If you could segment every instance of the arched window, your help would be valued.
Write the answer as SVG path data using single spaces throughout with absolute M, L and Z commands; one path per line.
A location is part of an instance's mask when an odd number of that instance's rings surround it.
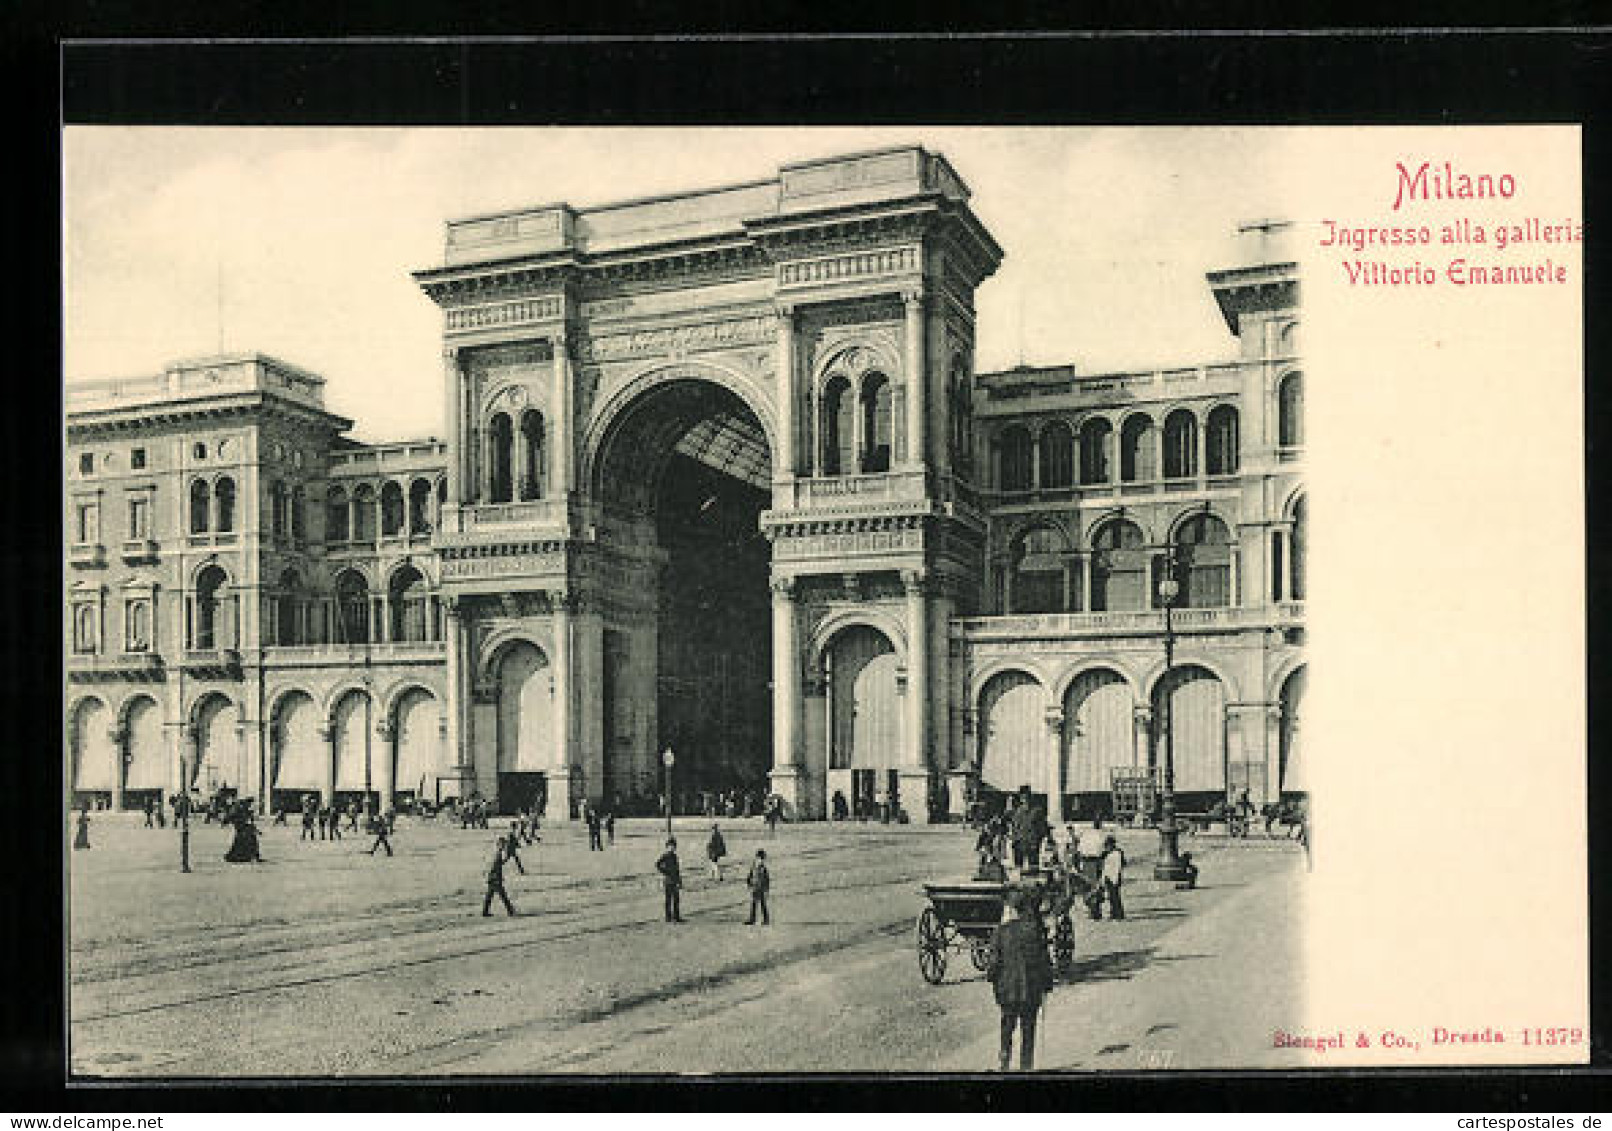
M 350 539 L 350 516 L 348 496 L 345 490 L 339 487 L 331 487 L 327 494 L 327 507 L 325 539 L 331 543 L 344 543 Z
M 1083 423 L 1080 430 L 1080 481 L 1084 486 L 1111 482 L 1112 466 L 1113 431 L 1108 421 L 1102 418 L 1092 418 Z
M 1156 447 L 1156 429 L 1150 417 L 1138 414 L 1127 419 L 1122 426 L 1121 443 L 1121 480 L 1128 482 L 1145 482 L 1157 478 Z
M 828 476 L 838 476 L 846 473 L 853 467 L 854 457 L 853 407 L 851 401 L 849 382 L 842 375 L 829 379 L 824 391 L 821 412 L 821 456 L 823 473 Z
M 1164 473 L 1166 478 L 1191 478 L 1197 474 L 1197 442 L 1198 434 L 1196 418 L 1189 410 L 1177 409 L 1168 415 L 1165 422 L 1164 443 Z
M 190 493 L 190 533 L 195 534 L 207 533 L 210 526 L 210 504 L 211 494 L 208 482 L 198 479 L 191 484 Z
M 1231 540 L 1227 525 L 1215 515 L 1197 514 L 1182 523 L 1176 534 L 1176 556 L 1177 580 L 1180 587 L 1176 607 L 1197 608 L 1227 607 L 1232 603 L 1230 578 Z
M 861 470 L 865 473 L 884 472 L 890 470 L 892 451 L 892 389 L 889 380 L 880 373 L 869 373 L 863 380 L 861 394 L 862 461 Z
M 1305 543 L 1307 535 L 1306 510 L 1306 500 L 1301 498 L 1295 502 L 1293 510 L 1293 522 L 1290 541 L 1290 599 L 1296 601 L 1305 601 L 1305 574 L 1306 558 Z
M 390 584 L 391 640 L 402 642 L 418 642 L 430 639 L 429 592 L 426 580 L 418 570 L 411 566 L 404 566 L 394 573 Z
M 287 569 L 280 577 L 276 599 L 275 641 L 280 646 L 295 646 L 302 643 L 299 619 L 303 600 L 301 580 L 296 571 Z
M 543 473 L 546 464 L 544 442 L 544 421 L 542 415 L 535 410 L 528 410 L 522 414 L 520 427 L 524 441 L 524 462 L 520 472 L 520 499 L 525 500 L 539 499 L 544 496 Z
M 1014 426 L 1003 431 L 999 440 L 999 458 L 998 481 L 1001 490 L 1005 492 L 1029 491 L 1032 487 L 1032 440 L 1028 429 L 1021 426 Z
M 223 476 L 217 482 L 215 488 L 215 500 L 217 515 L 216 530 L 222 533 L 233 532 L 235 524 L 235 484 L 229 476 Z
M 1295 372 L 1284 378 L 1279 387 L 1279 445 L 1283 447 L 1296 447 L 1304 444 L 1303 415 L 1303 388 L 1302 373 Z
M 1095 532 L 1092 539 L 1091 578 L 1092 611 L 1142 610 L 1148 607 L 1147 562 L 1141 529 L 1134 523 L 1121 519 L 1110 519 Z
M 306 500 L 304 490 L 300 485 L 292 490 L 290 500 L 290 517 L 292 539 L 300 543 L 306 539 Z
M 363 484 L 355 488 L 352 499 L 351 540 L 360 543 L 374 543 L 376 535 L 376 495 L 373 487 L 368 484 Z
M 1073 485 L 1073 435 L 1068 425 L 1061 421 L 1053 421 L 1044 428 L 1039 436 L 1040 454 L 1040 486 L 1046 488 L 1066 488 Z
M 952 366 L 950 387 L 953 465 L 957 473 L 971 477 L 973 460 L 972 447 L 972 406 L 969 392 L 968 367 L 960 356 L 955 359 Z
M 395 537 L 404 533 L 405 507 L 402 487 L 395 481 L 387 481 L 381 488 L 381 530 L 383 537 Z
M 1055 528 L 1040 525 L 1023 533 L 1015 541 L 1012 557 L 1014 571 L 1011 594 L 1011 613 L 1053 613 L 1065 611 L 1067 606 L 1065 569 L 1067 542 L 1063 534 Z
M 195 596 L 195 615 L 193 639 L 193 648 L 200 650 L 211 650 L 225 646 L 221 622 L 221 613 L 223 590 L 228 580 L 221 567 L 210 565 L 201 571 L 197 578 Z
M 434 527 L 431 509 L 432 488 L 430 483 L 424 479 L 417 478 L 412 481 L 409 494 L 409 527 L 416 536 L 430 533 Z
M 1219 405 L 1209 413 L 1206 430 L 1207 471 L 1209 475 L 1229 475 L 1237 472 L 1239 465 L 1239 423 L 1237 410 L 1229 405 Z
M 277 480 L 271 482 L 269 490 L 270 496 L 271 528 L 272 537 L 277 540 L 285 539 L 288 531 L 288 497 L 285 485 Z
M 490 467 L 490 503 L 507 503 L 513 500 L 513 426 L 509 416 L 499 412 L 490 421 L 488 430 Z
M 128 602 L 126 606 L 125 637 L 124 648 L 126 652 L 147 652 L 151 646 L 151 607 L 149 599 L 136 599 Z
M 80 654 L 91 654 L 99 651 L 97 625 L 97 608 L 93 603 L 85 602 L 74 606 L 74 652 Z
M 343 573 L 337 583 L 337 643 L 367 643 L 370 639 L 369 616 L 369 594 L 367 584 L 362 576 L 355 571 L 350 570 Z

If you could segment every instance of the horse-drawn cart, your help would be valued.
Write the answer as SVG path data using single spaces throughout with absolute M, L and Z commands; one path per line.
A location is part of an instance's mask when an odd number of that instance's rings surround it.
M 1018 881 L 971 880 L 923 885 L 930 904 L 920 913 L 915 930 L 919 969 L 926 982 L 937 985 L 944 979 L 949 952 L 967 949 L 975 969 L 984 972 L 989 966 L 993 929 L 1001 922 L 1008 893 L 1015 888 L 1030 892 L 1049 950 L 1049 956 L 1059 976 L 1066 976 L 1072 966 L 1074 953 L 1074 931 L 1070 908 L 1081 895 L 1086 882 L 1077 875 L 1045 874 L 1029 875 Z

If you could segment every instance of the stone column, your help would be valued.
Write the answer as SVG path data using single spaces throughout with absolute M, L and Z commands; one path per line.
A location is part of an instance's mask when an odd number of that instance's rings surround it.
M 930 772 L 928 720 L 930 695 L 929 652 L 928 581 L 920 570 L 908 570 L 901 573 L 906 597 L 906 623 L 908 643 L 906 701 L 907 715 L 904 748 L 900 761 L 901 802 L 913 820 L 928 819 L 927 804 Z
M 446 346 L 442 352 L 444 371 L 444 419 L 445 435 L 448 445 L 448 458 L 445 470 L 446 504 L 455 507 L 459 504 L 463 470 L 463 456 L 464 448 L 461 417 L 462 395 L 458 349 Z
M 563 821 L 572 819 L 571 801 L 574 777 L 581 778 L 574 771 L 573 761 L 572 622 L 576 599 L 568 593 L 557 591 L 550 593 L 553 644 L 553 767 L 549 780 L 548 820 Z
M 791 816 L 799 812 L 801 804 L 801 762 L 799 744 L 799 730 L 801 710 L 801 668 L 799 655 L 797 610 L 794 598 L 794 581 L 789 578 L 775 578 L 771 581 L 773 648 L 773 764 L 770 776 L 771 790 L 782 797 Z
M 551 479 L 554 498 L 564 501 L 573 489 L 572 478 L 573 448 L 572 433 L 572 405 L 571 400 L 572 380 L 568 339 L 561 331 L 551 338 L 553 353 L 553 385 L 552 406 L 553 410 L 551 455 L 552 467 Z
M 1051 764 L 1046 775 L 1048 800 L 1047 805 L 1047 817 L 1050 822 L 1060 822 L 1064 819 L 1063 810 L 1063 798 L 1067 790 L 1065 775 L 1064 740 L 1065 717 L 1061 706 L 1048 706 L 1044 717 L 1051 749 Z
M 320 792 L 321 802 L 325 807 L 333 803 L 335 788 L 336 752 L 335 743 L 336 729 L 328 724 L 321 724 L 318 729 L 319 736 L 324 742 L 326 747 Z
M 245 764 L 243 778 L 246 793 L 256 799 L 258 814 L 266 813 L 266 797 L 269 786 L 266 777 L 263 753 L 263 722 L 243 717 L 237 727 L 238 751 Z
M 794 309 L 791 304 L 779 303 L 775 309 L 777 321 L 777 357 L 778 450 L 776 461 L 776 478 L 787 481 L 793 479 L 796 473 L 798 445 L 796 417 L 797 400 L 794 376 L 795 341 L 794 336 Z
M 393 807 L 395 799 L 396 742 L 397 730 L 389 719 L 383 716 L 374 725 L 374 735 L 378 741 L 379 764 L 375 767 L 374 781 L 378 795 L 378 812 L 384 813 Z
M 108 732 L 114 758 L 111 792 L 111 807 L 113 811 L 121 811 L 123 807 L 123 800 L 130 734 L 126 727 L 114 726 Z
M 470 707 L 466 673 L 475 658 L 468 655 L 468 635 L 465 631 L 466 608 L 462 598 L 447 595 L 442 601 L 445 619 L 445 686 L 447 703 L 444 717 L 445 739 L 448 755 L 441 769 L 456 781 L 460 796 L 464 795 L 464 782 L 471 776 L 469 718 Z
M 909 465 L 916 468 L 925 466 L 927 449 L 926 437 L 927 407 L 927 356 L 925 336 L 925 299 L 921 291 L 908 291 L 902 295 L 905 311 L 907 378 L 906 387 L 907 445 L 906 454 Z

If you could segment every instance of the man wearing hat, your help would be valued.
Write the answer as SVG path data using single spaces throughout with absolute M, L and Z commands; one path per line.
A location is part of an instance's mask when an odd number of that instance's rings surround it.
M 1044 999 L 1055 980 L 1042 933 L 1031 906 L 1031 895 L 1015 888 L 1008 897 L 1008 918 L 995 928 L 987 974 L 1001 1012 L 1000 1071 L 1008 1071 L 1010 1064 L 1014 1029 L 1020 1032 L 1020 1069 L 1025 1072 L 1033 1068 L 1036 1021 Z

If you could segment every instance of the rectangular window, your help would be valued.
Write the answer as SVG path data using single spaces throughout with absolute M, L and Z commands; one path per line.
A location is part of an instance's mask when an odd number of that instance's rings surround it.
M 135 448 L 131 450 L 130 463 L 131 469 L 140 470 L 146 468 L 146 450 L 143 448 Z
M 143 495 L 129 498 L 128 509 L 128 537 L 132 540 L 145 540 L 150 538 L 150 499 Z
M 77 503 L 76 513 L 75 542 L 81 545 L 94 545 L 100 542 L 99 521 L 99 507 L 97 503 Z
M 80 453 L 79 460 L 79 469 L 81 474 L 88 475 L 93 473 L 93 453 Z

